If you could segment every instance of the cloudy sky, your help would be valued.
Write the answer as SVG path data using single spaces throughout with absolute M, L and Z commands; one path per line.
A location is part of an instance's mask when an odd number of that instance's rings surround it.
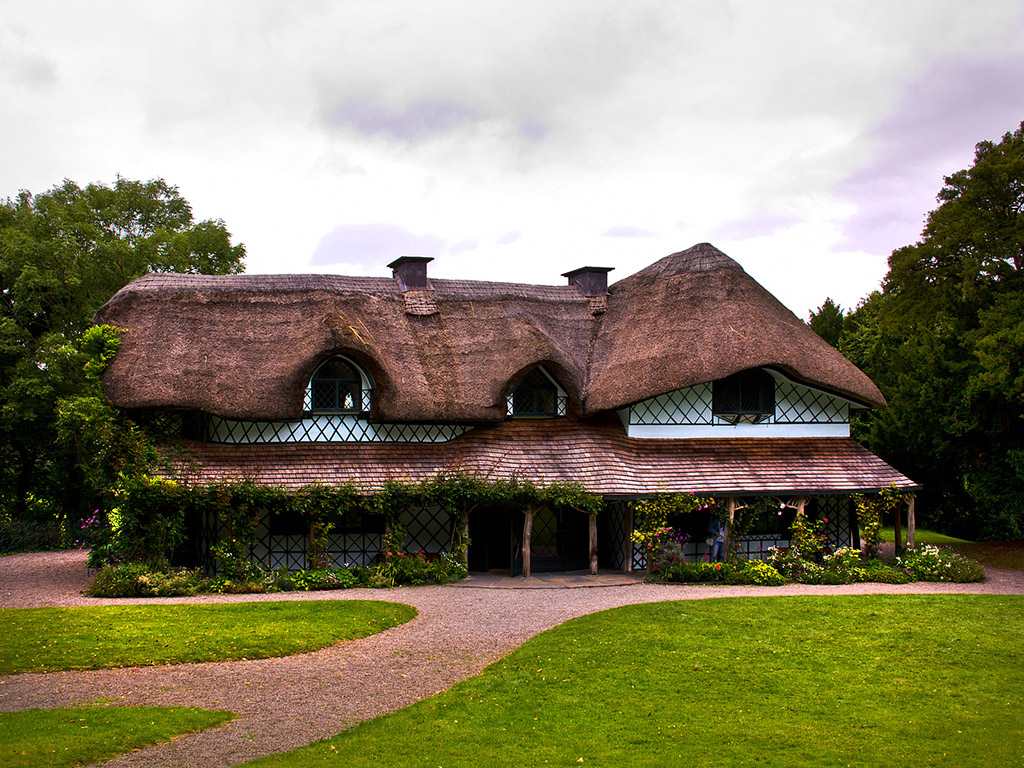
M 879 285 L 891 249 L 915 241 L 945 174 L 970 165 L 977 140 L 996 139 L 1024 121 L 1024 2 L 1016 0 L 825 1 L 464 0 L 80 2 L 0 0 L 0 198 L 45 190 L 69 178 L 81 183 L 162 177 L 179 187 L 199 218 L 220 218 L 248 252 L 248 271 L 387 275 L 386 263 L 401 255 L 433 255 L 432 276 L 560 284 L 561 273 L 583 265 L 612 266 L 617 280 L 674 251 L 708 240 L 733 257 L 801 317 L 829 296 L 849 307 Z

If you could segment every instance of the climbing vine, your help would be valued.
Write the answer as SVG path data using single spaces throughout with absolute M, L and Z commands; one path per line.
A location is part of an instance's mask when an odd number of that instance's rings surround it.
M 878 556 L 879 541 L 884 519 L 899 514 L 901 505 L 905 502 L 905 494 L 894 486 L 889 486 L 874 496 L 866 497 L 858 494 L 853 496 L 856 509 L 860 534 L 864 544 L 865 555 L 869 558 L 874 558 Z

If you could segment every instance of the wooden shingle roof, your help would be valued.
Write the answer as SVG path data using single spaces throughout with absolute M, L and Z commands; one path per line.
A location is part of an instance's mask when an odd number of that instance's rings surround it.
M 614 421 L 599 423 L 564 419 L 543 421 L 508 421 L 496 427 L 472 430 L 449 443 L 420 444 L 332 443 L 233 445 L 186 443 L 177 470 L 190 482 L 205 483 L 246 477 L 262 483 L 294 489 L 308 483 L 353 483 L 366 493 L 378 490 L 387 479 L 414 481 L 428 479 L 443 470 L 457 470 L 494 479 L 515 475 L 545 485 L 558 481 L 578 481 L 595 494 L 637 496 L 659 491 L 739 495 L 825 494 L 875 491 L 892 485 L 909 490 L 918 486 L 851 438 L 729 438 L 670 440 L 628 438 Z

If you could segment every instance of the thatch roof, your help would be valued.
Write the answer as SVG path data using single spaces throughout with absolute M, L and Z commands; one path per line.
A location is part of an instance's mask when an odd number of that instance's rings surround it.
M 97 313 L 96 321 L 124 328 L 122 348 L 103 378 L 106 392 L 114 403 L 124 408 L 182 408 L 246 419 L 283 419 L 299 417 L 305 385 L 316 366 L 331 354 L 344 353 L 363 365 L 375 381 L 374 418 L 391 421 L 495 422 L 504 419 L 506 392 L 532 367 L 541 362 L 568 390 L 571 410 L 586 416 L 754 366 L 775 366 L 794 378 L 874 407 L 885 403 L 873 382 L 813 333 L 723 253 L 704 243 L 668 257 L 612 286 L 606 302 L 586 298 L 577 287 L 430 279 L 431 290 L 402 293 L 396 279 L 306 275 L 242 276 L 148 275 L 123 288 Z
M 742 269 L 737 262 L 707 243 L 670 255 L 611 286 L 611 294 L 591 360 L 587 407 L 595 412 L 646 399 L 668 391 L 724 377 L 750 367 L 775 367 L 793 378 L 842 395 L 867 406 L 882 407 L 885 399 L 870 379 L 823 340 Z

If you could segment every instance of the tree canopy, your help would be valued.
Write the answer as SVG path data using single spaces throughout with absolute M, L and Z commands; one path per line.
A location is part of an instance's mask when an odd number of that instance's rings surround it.
M 838 340 L 825 334 L 838 324 L 829 302 L 812 315 L 811 324 L 826 330 L 822 337 L 833 343 L 876 381 L 889 403 L 888 409 L 863 415 L 856 432 L 875 451 L 925 486 L 921 508 L 932 524 L 967 537 L 1016 538 L 1024 536 L 1024 123 L 997 142 L 983 141 L 976 145 L 974 164 L 947 177 L 918 242 L 893 251 L 882 287 L 841 320 Z
M 105 333 L 88 333 L 95 311 L 124 285 L 147 272 L 236 273 L 243 271 L 244 246 L 233 244 L 222 220 L 194 221 L 191 208 L 177 188 L 160 179 L 143 182 L 119 177 L 111 187 L 94 183 L 83 188 L 70 181 L 38 195 L 23 190 L 16 198 L 0 202 L 0 399 L 0 513 L 10 518 L 77 516 L 93 507 L 97 492 L 88 475 L 100 445 L 89 440 L 107 440 L 107 450 L 128 435 L 129 425 L 104 402 L 97 375 L 116 347 L 116 339 Z

